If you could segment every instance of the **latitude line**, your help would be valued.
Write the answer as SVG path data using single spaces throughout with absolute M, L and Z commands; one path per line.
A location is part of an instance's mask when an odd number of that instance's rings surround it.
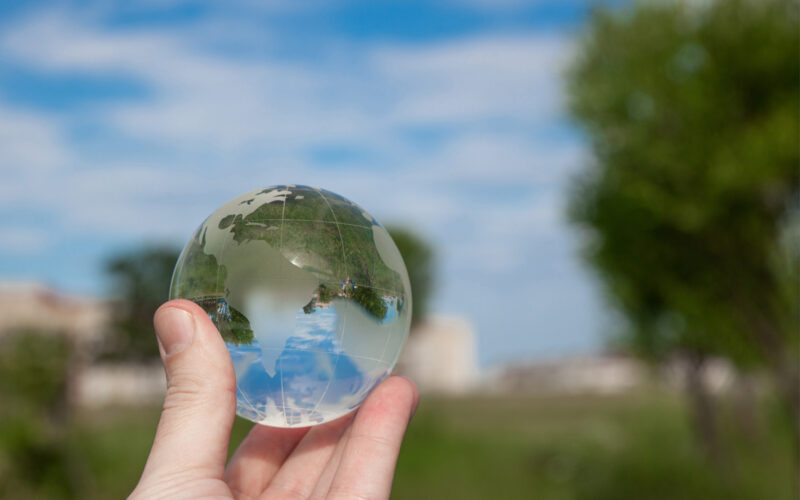
M 261 350 L 270 350 L 284 352 L 301 352 L 319 354 L 338 355 L 342 354 L 334 352 L 315 349 L 298 349 L 288 348 L 266 347 Z M 345 354 L 348 358 L 353 358 L 374 361 L 383 364 L 390 364 L 387 360 L 357 355 Z
M 324 220 L 310 219 L 285 219 L 290 222 L 311 222 L 329 224 L 335 224 L 344 225 L 363 228 L 364 229 L 371 229 L 372 226 L 351 223 L 345 222 Z M 248 219 L 247 223 L 248 222 L 252 223 L 257 222 L 276 221 L 280 221 L 284 220 L 284 219 L 268 218 L 259 218 L 257 219 Z

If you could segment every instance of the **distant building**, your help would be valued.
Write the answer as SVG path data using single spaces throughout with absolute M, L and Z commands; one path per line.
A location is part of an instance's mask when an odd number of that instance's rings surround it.
M 93 348 L 102 343 L 109 330 L 111 315 L 111 307 L 108 301 L 64 294 L 39 283 L 17 282 L 0 283 L 0 337 L 16 330 L 30 330 L 57 335 L 66 335 L 76 343 L 77 356 L 74 377 L 70 391 L 72 400 L 78 405 L 92 407 L 114 404 L 152 404 L 162 400 L 166 386 L 162 365 L 92 364 Z
M 738 373 L 731 362 L 722 358 L 710 358 L 705 361 L 701 370 L 701 375 L 708 390 L 713 393 L 725 393 L 733 389 L 736 384 L 740 382 L 741 373 Z M 689 373 L 692 369 L 692 363 L 682 357 L 674 356 L 661 366 L 660 375 L 663 380 L 672 387 L 681 389 L 687 386 Z M 751 379 L 758 379 L 751 374 Z
M 424 320 L 411 331 L 398 365 L 397 372 L 406 375 L 414 381 L 421 391 L 449 394 L 463 394 L 475 388 L 479 374 L 476 352 L 476 342 L 474 330 L 467 320 L 457 317 L 432 316 Z
M 63 294 L 41 284 L 25 282 L 0 282 L 0 336 L 14 330 L 27 329 L 64 334 L 70 336 L 75 342 L 86 343 L 99 341 L 106 333 L 110 318 L 110 311 L 106 301 Z
M 142 365 L 136 364 L 112 364 L 90 365 L 83 369 L 78 381 L 76 391 L 76 402 L 83 407 L 93 408 L 114 405 L 149 405 L 156 404 L 163 400 L 166 390 L 166 381 L 163 367 L 159 363 Z
M 657 379 L 678 390 L 685 385 L 687 366 L 681 359 L 670 360 L 658 370 L 649 369 L 641 360 L 630 356 L 597 354 L 530 361 L 504 365 L 482 375 L 478 368 L 475 330 L 466 319 L 458 317 L 433 316 L 424 320 L 412 330 L 398 364 L 397 372 L 410 377 L 423 392 L 451 395 L 461 395 L 476 391 L 504 394 L 615 394 L 642 387 Z M 107 301 L 63 294 L 40 284 L 30 283 L 0 283 L 0 338 L 12 331 L 29 329 L 68 336 L 76 342 L 79 352 L 74 394 L 77 404 L 94 407 L 110 404 L 154 404 L 163 398 L 165 385 L 161 364 L 148 365 L 92 364 L 92 348 L 102 343 L 110 327 L 111 309 Z M 705 368 L 703 375 L 710 389 L 715 392 L 723 392 L 730 389 L 737 379 L 735 369 L 723 360 L 711 360 Z
M 641 361 L 631 357 L 616 355 L 593 355 L 589 356 L 566 357 L 507 365 L 495 371 L 485 382 L 485 389 L 491 392 L 514 393 L 567 394 L 591 393 L 596 394 L 616 394 L 632 389 L 643 384 L 648 378 L 647 369 Z
M 481 388 L 487 392 L 525 394 L 582 394 L 613 395 L 657 383 L 676 390 L 684 390 L 690 364 L 677 356 L 656 367 L 648 366 L 642 359 L 622 354 L 595 354 L 539 360 L 505 365 L 493 371 L 484 379 Z M 715 393 L 723 393 L 730 390 L 736 382 L 737 373 L 730 363 L 721 359 L 710 359 L 705 365 L 701 374 L 708 389 Z

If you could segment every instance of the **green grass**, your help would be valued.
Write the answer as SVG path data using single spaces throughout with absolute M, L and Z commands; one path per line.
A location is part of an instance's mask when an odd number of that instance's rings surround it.
M 709 465 L 695 445 L 682 399 L 676 395 L 657 391 L 613 397 L 476 397 L 452 399 L 424 397 L 409 430 L 399 459 L 393 494 L 395 499 L 515 499 L 666 499 L 789 500 L 797 498 L 793 484 L 796 468 L 788 435 L 765 410 L 757 435 L 746 438 L 726 419 L 722 459 L 716 466 Z M 80 477 L 84 478 L 78 498 L 122 498 L 131 490 L 138 479 L 152 441 L 158 417 L 158 408 L 131 409 L 120 408 L 75 417 L 69 436 L 73 456 L 82 457 Z M 232 449 L 243 439 L 252 424 L 237 418 L 232 438 Z
M 717 465 L 711 466 L 696 446 L 681 399 L 675 395 L 658 392 L 615 397 L 483 398 L 450 400 L 444 399 L 424 401 L 409 431 L 399 462 L 394 492 L 395 498 L 458 498 L 615 499 L 796 499 L 794 485 L 796 470 L 788 434 L 768 425 L 758 435 L 747 440 L 727 428 L 724 434 L 723 456 Z

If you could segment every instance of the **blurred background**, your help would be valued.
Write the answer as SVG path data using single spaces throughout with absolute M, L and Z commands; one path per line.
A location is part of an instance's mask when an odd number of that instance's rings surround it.
M 165 299 L 177 253 L 203 219 L 226 201 L 250 189 L 284 183 L 319 185 L 359 203 L 390 229 L 410 268 L 417 317 L 398 370 L 415 379 L 424 395 L 400 455 L 394 498 L 689 499 L 798 499 L 800 414 L 800 166 L 800 22 L 796 0 L 715 0 L 657 1 L 513 0 L 224 2 L 148 0 L 139 2 L 0 2 L 0 498 L 120 498 L 135 486 L 152 441 L 165 385 L 152 329 L 152 312 Z M 232 448 L 252 425 L 237 418 Z

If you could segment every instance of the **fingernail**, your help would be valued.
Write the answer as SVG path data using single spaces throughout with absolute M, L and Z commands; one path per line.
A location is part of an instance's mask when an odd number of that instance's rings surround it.
M 156 332 L 160 350 L 163 356 L 167 357 L 182 351 L 187 345 L 191 344 L 194 336 L 195 326 L 194 320 L 190 313 L 182 309 L 173 307 L 169 307 L 162 310 L 158 316 L 156 326 Z

